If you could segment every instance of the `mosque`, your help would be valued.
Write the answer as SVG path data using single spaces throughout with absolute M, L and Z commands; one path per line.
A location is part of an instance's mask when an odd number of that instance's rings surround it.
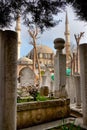
M 17 74 L 18 78 L 18 82 L 22 85 L 20 86 L 26 86 L 33 85 L 36 81 L 38 78 L 38 66 L 36 63 L 35 67 L 36 65 L 36 70 L 34 73 L 33 69 L 33 65 L 34 51 L 34 47 L 25 57 L 21 57 L 20 59 L 20 52 L 21 40 L 20 35 L 21 31 L 20 16 L 19 16 L 16 22 L 16 27 L 15 29 L 18 35 L 18 70 Z M 37 54 L 40 67 L 41 74 L 42 73 L 44 72 L 47 67 L 51 73 L 54 69 L 53 70 L 54 66 L 53 68 L 54 64 L 54 53 L 52 49 L 45 45 L 41 44 L 40 44 L 36 46 Z M 70 68 L 70 56 L 71 52 L 70 47 L 70 36 L 69 25 L 67 13 L 66 11 L 65 26 L 65 45 L 66 61 L 66 68 Z

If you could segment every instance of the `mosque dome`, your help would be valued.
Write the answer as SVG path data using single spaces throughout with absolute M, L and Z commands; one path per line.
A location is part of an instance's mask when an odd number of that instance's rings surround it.
M 37 46 L 37 53 L 39 54 L 43 53 L 41 54 L 53 54 L 54 53 L 52 49 L 49 47 L 45 45 L 40 44 L 38 45 Z M 32 58 L 34 53 L 34 49 L 32 49 L 28 54 L 28 56 L 31 60 Z
M 18 64 L 33 64 L 33 61 L 30 59 L 26 57 L 20 57 L 22 58 L 18 59 Z

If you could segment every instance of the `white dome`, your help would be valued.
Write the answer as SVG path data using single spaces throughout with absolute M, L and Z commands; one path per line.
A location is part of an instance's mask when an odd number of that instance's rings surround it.
M 37 51 L 38 55 L 39 53 L 43 54 L 47 54 L 45 53 L 50 54 L 54 54 L 53 50 L 49 47 L 45 45 L 40 45 L 40 44 L 36 46 Z M 34 53 L 34 49 L 32 49 L 28 54 L 27 56 L 29 57 L 33 57 Z

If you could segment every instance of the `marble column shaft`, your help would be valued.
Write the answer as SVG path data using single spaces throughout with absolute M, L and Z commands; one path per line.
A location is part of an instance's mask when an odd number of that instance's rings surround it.
M 17 90 L 16 92 L 17 82 L 17 36 L 16 32 L 10 31 L 11 30 L 5 31 L 0 30 L 0 130 L 16 130 L 16 102 L 17 102 L 16 98 Z
M 66 56 L 65 55 L 60 53 L 60 52 L 57 51 L 56 56 L 54 58 L 54 72 L 55 78 L 54 82 L 55 86 L 55 90 L 60 90 L 61 88 L 62 87 L 66 85 Z
M 79 74 L 75 74 L 74 77 L 75 84 L 76 92 L 76 106 L 77 108 L 81 108 L 81 92 L 80 79 L 80 75 Z
M 54 47 L 56 50 L 56 54 L 54 58 L 54 96 L 57 98 L 66 98 L 67 96 L 67 92 L 65 88 L 66 84 L 66 57 L 62 52 L 62 50 L 64 47 L 65 42 L 64 39 L 60 38 L 58 38 L 54 40 Z
M 43 75 L 42 78 L 42 87 L 46 85 L 46 80 L 47 76 Z
M 81 91 L 82 101 L 83 105 L 82 103 L 83 115 L 83 124 L 87 126 L 87 43 L 85 43 L 80 45 L 79 46 L 80 60 L 80 69 L 81 83 Z

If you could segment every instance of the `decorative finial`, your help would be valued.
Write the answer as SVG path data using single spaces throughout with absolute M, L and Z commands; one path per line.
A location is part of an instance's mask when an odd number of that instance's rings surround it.
M 54 48 L 60 51 L 62 51 L 63 47 L 64 49 L 65 40 L 61 38 L 56 38 L 54 41 Z

